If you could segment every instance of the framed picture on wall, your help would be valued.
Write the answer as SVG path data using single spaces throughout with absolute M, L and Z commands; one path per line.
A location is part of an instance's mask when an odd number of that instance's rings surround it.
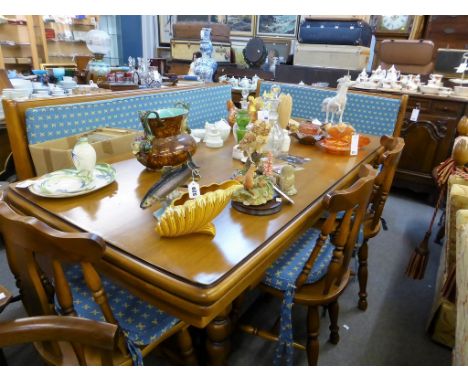
M 180 22 L 208 22 L 206 23 L 210 22 L 211 17 L 208 15 L 178 15 L 177 17 L 177 21 Z
M 267 36 L 290 37 L 294 38 L 297 34 L 298 18 L 296 15 L 259 15 L 257 17 L 256 34 L 259 36 Z
M 284 63 L 287 60 L 291 50 L 291 39 L 283 38 L 273 38 L 263 37 L 263 41 L 268 52 L 272 51 L 274 53 L 274 57 L 282 57 Z
M 170 41 L 173 36 L 173 31 L 172 27 L 176 20 L 177 16 L 173 15 L 158 15 L 158 24 L 159 46 L 170 46 Z
M 255 16 L 251 15 L 227 15 L 226 18 L 226 24 L 230 26 L 231 30 L 231 36 L 253 36 L 255 29 Z

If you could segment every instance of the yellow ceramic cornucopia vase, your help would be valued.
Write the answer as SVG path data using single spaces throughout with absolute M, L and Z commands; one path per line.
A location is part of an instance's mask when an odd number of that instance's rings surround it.
M 219 184 L 212 184 L 208 186 L 201 186 L 200 191 L 201 195 L 194 199 L 189 199 L 188 193 L 186 193 L 172 202 L 162 215 L 156 227 L 156 231 L 163 237 L 173 237 L 180 236 L 192 233 L 200 233 L 215 236 L 216 228 L 211 222 L 226 206 L 230 200 L 233 192 L 243 187 L 240 183 L 234 180 L 230 180 Z

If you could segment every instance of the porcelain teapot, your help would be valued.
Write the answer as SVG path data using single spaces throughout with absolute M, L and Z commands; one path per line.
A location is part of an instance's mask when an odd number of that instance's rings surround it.
M 233 77 L 231 77 L 228 81 L 231 85 L 231 86 L 235 87 L 239 86 L 239 80 L 237 78 Z
M 371 80 L 382 80 L 386 78 L 386 70 L 382 69 L 383 68 L 379 65 L 377 69 L 372 72 Z
M 397 70 L 393 64 L 390 69 L 387 70 L 385 78 L 388 82 L 397 82 L 400 76 L 400 71 Z
M 367 82 L 368 80 L 368 75 L 366 71 L 366 69 L 363 69 L 361 73 L 358 76 L 356 80 L 356 82 Z
M 251 82 L 248 78 L 244 76 L 239 82 L 240 87 L 245 88 L 250 88 L 251 86 Z

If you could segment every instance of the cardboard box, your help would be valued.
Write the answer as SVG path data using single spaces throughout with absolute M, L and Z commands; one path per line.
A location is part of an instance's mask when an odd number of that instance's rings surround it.
M 31 156 L 38 176 L 57 170 L 67 168 L 74 168 L 71 156 L 71 152 L 75 144 L 80 137 L 87 137 L 90 143 L 96 151 L 97 157 L 97 163 L 102 163 L 108 161 L 112 156 L 131 152 L 131 146 L 133 141 L 137 135 L 142 134 L 139 131 L 113 128 L 99 128 L 84 133 L 45 142 L 29 145 Z

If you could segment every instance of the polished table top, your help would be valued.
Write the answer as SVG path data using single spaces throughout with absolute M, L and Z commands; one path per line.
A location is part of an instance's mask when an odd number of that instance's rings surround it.
M 328 154 L 313 146 L 306 146 L 293 142 L 289 153 L 311 158 L 296 175 L 296 187 L 299 193 L 294 196 L 295 205 L 284 203 L 281 212 L 268 216 L 251 216 L 240 213 L 228 205 L 214 221 L 217 230 L 215 238 L 200 233 L 174 238 L 161 238 L 155 231 L 156 221 L 152 214 L 159 206 L 154 206 L 144 210 L 138 206 L 146 191 L 159 179 L 159 173 L 148 171 L 132 157 L 112 164 L 116 170 L 116 181 L 107 187 L 89 194 L 65 199 L 48 199 L 33 195 L 26 189 L 15 188 L 13 184 L 7 194 L 7 200 L 20 211 L 40 218 L 59 229 L 70 231 L 77 230 L 95 233 L 103 237 L 108 244 L 102 270 L 143 297 L 196 326 L 203 327 L 247 287 L 260 280 L 262 274 L 297 233 L 321 213 L 321 197 L 331 190 L 349 185 L 355 178 L 361 163 L 368 163 L 376 157 L 380 139 L 371 135 L 371 143 L 354 157 Z M 231 158 L 233 142 L 231 137 L 222 149 L 211 149 L 200 143 L 193 160 L 200 166 L 201 185 L 224 181 L 230 177 L 234 170 L 241 167 L 241 163 Z

